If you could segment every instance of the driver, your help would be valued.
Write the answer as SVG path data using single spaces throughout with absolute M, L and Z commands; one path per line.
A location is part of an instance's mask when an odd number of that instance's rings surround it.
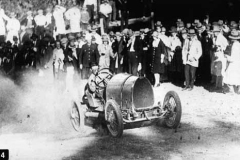
M 90 76 L 88 80 L 88 84 L 90 93 L 95 93 L 96 91 L 96 75 L 98 71 L 99 68 L 97 64 L 95 63 L 91 63 L 91 67 L 90 70 L 92 74 Z

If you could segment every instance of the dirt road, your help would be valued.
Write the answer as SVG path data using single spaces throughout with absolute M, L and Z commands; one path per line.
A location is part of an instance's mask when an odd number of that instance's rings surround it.
M 170 160 L 217 159 L 239 159 L 240 155 L 240 140 L 239 136 L 240 126 L 240 105 L 240 96 L 217 93 L 211 93 L 203 87 L 195 87 L 193 91 L 181 91 L 181 88 L 175 86 L 170 83 L 164 83 L 159 87 L 154 89 L 156 101 L 160 100 L 162 101 L 167 91 L 172 90 L 176 91 L 181 98 L 183 114 L 180 128 L 176 130 L 167 129 L 160 126 L 154 126 L 143 128 L 129 130 L 125 130 L 122 138 L 116 139 L 110 137 L 106 135 L 101 135 L 91 128 L 87 128 L 84 132 L 76 133 L 73 129 L 70 122 L 69 115 L 71 101 L 68 93 L 60 89 L 54 89 L 53 81 L 45 78 L 34 77 L 27 81 L 27 88 L 17 85 L 5 78 L 0 87 L 1 91 L 0 100 L 1 109 L 0 144 L 0 149 L 10 149 L 10 160 L 57 160 L 64 159 L 62 160 L 109 159 L 142 159 L 146 160 L 157 159 Z M 82 88 L 85 82 L 81 82 L 78 87 Z

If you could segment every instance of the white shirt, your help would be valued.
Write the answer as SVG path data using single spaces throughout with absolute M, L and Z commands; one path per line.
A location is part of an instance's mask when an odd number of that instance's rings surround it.
M 5 24 L 4 20 L 8 20 L 9 19 L 5 14 L 4 10 L 2 9 L 0 9 L 0 35 L 5 35 L 6 34 L 5 25 Z
M 107 2 L 107 4 L 101 4 L 100 7 L 100 12 L 107 16 L 108 14 L 112 13 L 112 9 L 111 4 L 110 6 Z
M 155 39 L 152 44 L 152 46 L 156 48 L 157 47 L 158 47 L 160 40 L 161 39 Z
M 165 45 L 165 46 L 170 48 L 170 42 L 169 37 L 168 37 L 165 35 L 160 34 L 159 37 L 163 42 Z
M 64 13 L 66 10 L 67 9 L 61 6 L 57 5 L 54 10 L 53 15 L 55 20 L 55 24 L 57 28 L 57 34 L 65 34 L 66 32 L 65 28 Z
M 19 20 L 15 18 L 12 18 L 8 20 L 7 26 L 7 30 L 10 31 L 17 32 L 17 34 L 20 29 L 20 24 Z
M 67 18 L 70 22 L 70 28 L 72 33 L 76 32 L 80 32 L 80 24 L 81 14 L 80 10 L 76 7 L 73 7 L 71 8 L 67 11 L 65 13 L 66 20 Z
M 47 21 L 47 20 L 46 16 L 42 15 L 37 15 L 37 17 L 36 15 L 34 19 L 35 21 L 37 26 L 45 26 Z
M 131 47 L 130 48 L 130 52 L 135 52 L 134 47 L 135 40 L 135 36 L 133 37 L 132 38 Z
M 222 51 L 224 51 L 228 45 L 228 42 L 226 38 L 220 33 L 214 40 L 213 43 L 216 45 L 221 47 Z
M 52 15 L 53 17 L 52 13 L 47 13 L 46 15 L 46 19 L 47 25 L 51 24 L 52 22 Z
M 78 48 L 82 48 L 83 45 L 86 44 L 85 42 L 81 40 L 78 44 Z
M 176 51 L 175 50 L 177 46 L 181 46 L 181 42 L 179 38 L 177 37 L 173 37 L 172 35 L 170 38 L 169 36 L 170 43 L 170 47 L 172 51 Z

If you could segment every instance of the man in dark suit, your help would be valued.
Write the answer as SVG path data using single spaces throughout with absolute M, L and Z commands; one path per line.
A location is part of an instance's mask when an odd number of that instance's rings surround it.
M 90 72 L 91 63 L 96 63 L 97 65 L 99 61 L 99 57 L 98 46 L 95 42 L 95 44 L 92 44 L 92 40 L 91 38 L 87 38 L 87 44 L 84 44 L 82 47 L 80 54 L 79 64 L 80 68 L 82 71 L 82 79 L 88 79 L 91 73 Z
M 213 43 L 212 39 L 208 33 L 209 29 L 210 31 L 210 26 L 206 26 L 206 27 L 205 31 L 201 23 L 200 23 L 196 26 L 197 32 L 197 37 L 199 41 L 200 41 L 202 45 L 202 49 L 203 51 L 202 55 L 199 60 L 199 66 L 197 70 L 196 77 L 197 75 L 197 81 L 204 82 L 210 82 L 211 78 L 211 68 L 210 51 L 212 47 Z
M 141 71 L 141 65 L 143 49 L 143 45 L 142 40 L 140 36 L 140 32 L 138 31 L 136 31 L 133 36 L 132 36 L 128 42 L 127 46 L 129 51 L 128 50 L 129 64 L 129 73 L 134 75 L 137 76 L 137 73 L 140 69 Z
M 117 69 L 117 73 L 122 73 L 124 72 L 123 67 L 124 69 L 124 58 L 128 58 L 126 56 L 127 52 L 126 43 L 122 37 L 122 35 L 118 32 L 116 32 L 116 49 L 118 56 Z

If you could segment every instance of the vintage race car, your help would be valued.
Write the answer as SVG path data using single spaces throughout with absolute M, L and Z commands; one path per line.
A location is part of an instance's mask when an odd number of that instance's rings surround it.
M 84 106 L 79 106 L 77 102 L 74 102 L 71 109 L 71 118 L 72 124 L 75 130 L 80 131 L 81 125 L 87 125 L 95 128 L 100 125 L 106 127 L 112 137 L 121 137 L 123 133 L 123 130 L 128 129 L 137 128 L 154 124 L 162 119 L 164 125 L 169 128 L 177 128 L 180 123 L 182 111 L 180 99 L 177 93 L 173 91 L 169 91 L 165 96 L 163 104 L 159 103 L 154 106 L 154 94 L 152 86 L 147 78 L 141 78 L 128 74 L 123 73 L 114 75 L 107 69 L 103 69 L 94 74 L 91 75 L 86 86 L 85 87 L 81 105 L 86 105 L 87 110 L 83 110 Z

